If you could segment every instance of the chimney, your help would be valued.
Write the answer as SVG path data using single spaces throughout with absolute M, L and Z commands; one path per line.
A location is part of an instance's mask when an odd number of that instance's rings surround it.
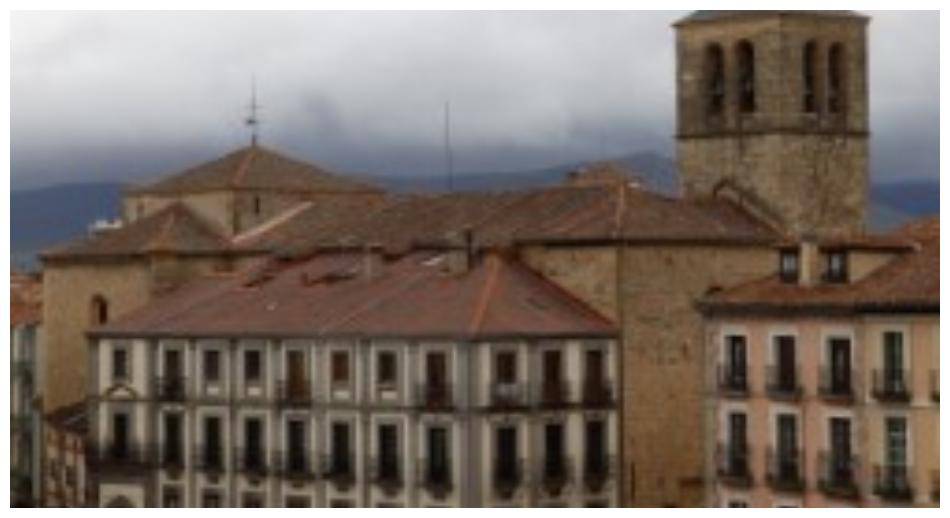
M 807 234 L 802 236 L 799 255 L 799 283 L 801 286 L 810 287 L 818 284 L 821 276 L 821 269 L 819 248 L 817 238 L 814 234 Z
M 364 245 L 361 271 L 363 279 L 371 280 L 377 277 L 382 272 L 382 255 L 383 247 L 379 244 L 373 243 Z
M 476 255 L 473 229 L 467 228 L 462 231 L 461 237 L 455 232 L 447 234 L 448 249 L 445 266 L 447 273 L 454 274 L 461 274 L 470 270 L 475 265 Z

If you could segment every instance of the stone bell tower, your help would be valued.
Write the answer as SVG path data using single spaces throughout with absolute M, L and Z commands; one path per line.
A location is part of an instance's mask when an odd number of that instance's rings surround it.
M 702 197 L 717 194 L 734 196 L 749 208 L 793 234 L 836 235 L 863 231 L 868 197 L 868 102 L 866 30 L 869 18 L 849 11 L 698 11 L 675 23 L 677 52 L 677 160 L 685 196 Z

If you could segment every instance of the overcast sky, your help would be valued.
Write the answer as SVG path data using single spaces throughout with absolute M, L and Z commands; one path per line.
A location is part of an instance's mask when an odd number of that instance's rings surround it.
M 12 188 L 104 179 L 136 180 L 185 167 L 249 142 L 243 123 L 253 74 L 257 79 L 263 143 L 338 170 L 379 174 L 432 174 L 443 170 L 443 104 L 450 99 L 457 171 L 517 170 L 652 149 L 672 155 L 674 79 L 673 33 L 669 25 L 683 12 L 521 13 L 12 13 Z M 878 179 L 939 176 L 939 19 L 937 13 L 874 12 L 870 32 L 873 174 Z

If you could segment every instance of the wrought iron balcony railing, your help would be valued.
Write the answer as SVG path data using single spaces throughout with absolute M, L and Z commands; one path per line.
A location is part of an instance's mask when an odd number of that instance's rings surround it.
M 453 388 L 451 384 L 447 383 L 441 383 L 428 382 L 417 385 L 416 390 L 416 406 L 428 410 L 447 410 L 455 407 L 455 403 L 453 397 Z
M 351 486 L 355 483 L 355 458 L 351 451 L 339 452 L 331 454 L 322 454 L 320 457 L 320 463 L 322 476 L 334 484 L 340 489 L 345 489 Z
M 532 399 L 535 405 L 542 408 L 561 408 L 566 406 L 570 403 L 571 397 L 570 385 L 567 381 L 561 380 L 546 380 L 534 386 L 533 395 Z
M 905 403 L 909 402 L 911 398 L 910 381 L 910 373 L 908 370 L 896 369 L 876 369 L 872 371 L 872 385 L 871 389 L 872 396 L 880 402 L 891 403 Z
M 524 482 L 524 460 L 512 458 L 507 459 L 497 458 L 493 461 L 492 468 L 492 479 L 494 489 L 497 495 L 503 499 L 508 499 L 512 497 L 515 492 Z
M 769 446 L 767 450 L 767 481 L 774 490 L 780 491 L 798 492 L 804 490 L 804 482 L 802 470 L 803 464 L 803 454 L 798 448 L 781 452 Z
M 253 448 L 235 448 L 233 455 L 236 471 L 250 475 L 261 476 L 265 476 L 269 472 L 269 468 L 267 460 L 267 454 L 264 448 L 258 448 L 254 449 Z
M 777 366 L 773 365 L 767 367 L 767 375 L 766 386 L 769 396 L 775 399 L 790 400 L 796 400 L 800 398 L 802 394 L 802 388 L 800 382 L 799 367 Z
M 721 395 L 735 397 L 740 397 L 747 396 L 749 391 L 748 384 L 748 374 L 746 366 L 739 366 L 728 364 L 721 364 L 717 366 L 717 389 Z
M 403 487 L 403 476 L 401 464 L 397 456 L 387 457 L 373 457 L 369 459 L 369 468 L 370 481 L 380 487 L 384 492 L 391 493 L 397 491 Z
M 489 406 L 495 409 L 505 410 L 506 409 L 518 409 L 527 407 L 527 397 L 525 385 L 520 383 L 492 383 L 489 387 Z
M 174 376 L 172 377 L 157 377 L 155 383 L 155 391 L 156 399 L 160 401 L 171 402 L 180 402 L 185 400 L 187 396 L 186 383 L 186 378 L 182 376 Z
M 602 378 L 592 378 L 583 380 L 582 391 L 582 401 L 584 406 L 593 407 L 604 407 L 613 405 L 615 401 L 614 399 L 613 386 L 610 380 Z
M 895 501 L 912 501 L 914 493 L 909 477 L 910 467 L 906 465 L 893 465 L 885 464 L 883 465 L 875 465 L 873 471 L 874 493 L 884 500 Z
M 280 476 L 289 479 L 315 479 L 318 472 L 309 452 L 305 449 L 291 449 L 289 450 L 279 450 L 275 452 L 276 466 L 275 472 Z
M 856 498 L 860 495 L 857 482 L 858 464 L 858 458 L 853 455 L 847 455 L 833 451 L 820 451 L 818 455 L 818 484 L 821 491 L 830 496 L 849 498 Z
M 820 373 L 818 392 L 821 397 L 826 400 L 843 403 L 848 403 L 853 402 L 855 396 L 854 381 L 856 378 L 855 372 L 851 370 L 843 371 L 827 366 L 821 368 Z
M 572 482 L 574 473 L 572 459 L 566 455 L 550 456 L 544 455 L 538 462 L 536 468 L 536 474 L 532 480 L 536 480 L 542 490 L 553 496 L 559 496 L 565 487 Z
M 223 446 L 210 446 L 204 445 L 196 448 L 194 452 L 193 463 L 196 469 L 208 473 L 219 473 L 225 470 L 225 452 Z
M 418 484 L 424 489 L 437 498 L 442 498 L 450 492 L 451 492 L 454 486 L 453 481 L 451 457 L 447 456 L 437 462 L 434 462 L 426 458 L 421 459 L 417 462 L 418 476 L 417 475 Z
M 615 467 L 616 462 L 614 457 L 609 455 L 585 455 L 582 474 L 584 485 L 589 492 L 596 493 L 602 491 L 608 481 L 614 477 Z
M 717 445 L 716 456 L 716 462 L 717 476 L 722 483 L 733 486 L 740 487 L 750 487 L 752 483 L 752 477 L 749 464 L 749 453 L 748 446 L 744 444 L 721 443 Z
M 276 396 L 279 407 L 303 407 L 310 406 L 313 401 L 312 386 L 310 380 L 306 379 L 292 379 L 288 381 L 283 380 L 277 381 L 276 392 Z

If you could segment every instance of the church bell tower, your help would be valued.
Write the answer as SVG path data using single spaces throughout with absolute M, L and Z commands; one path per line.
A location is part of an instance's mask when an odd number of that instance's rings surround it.
M 761 216 L 793 235 L 813 234 L 823 236 L 850 234 L 864 231 L 868 194 L 868 98 L 866 30 L 869 18 L 849 11 L 697 11 L 674 24 L 676 31 L 677 79 L 677 159 L 684 195 L 692 198 L 729 194 Z

